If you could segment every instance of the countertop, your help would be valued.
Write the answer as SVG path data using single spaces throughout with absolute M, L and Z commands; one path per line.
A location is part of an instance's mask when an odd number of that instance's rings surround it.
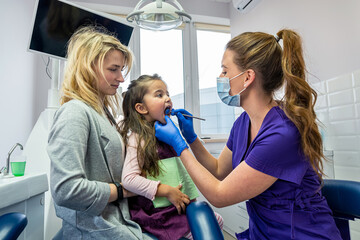
M 26 200 L 34 196 L 44 192 L 48 191 L 48 179 L 46 173 L 35 173 L 33 174 L 25 174 L 24 176 L 14 177 L 4 177 L 0 174 L 0 209 Z

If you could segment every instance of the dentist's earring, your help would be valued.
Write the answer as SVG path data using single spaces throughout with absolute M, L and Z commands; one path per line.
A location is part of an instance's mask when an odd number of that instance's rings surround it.
M 248 86 L 246 85 L 248 84 L 244 84 L 244 87 Z

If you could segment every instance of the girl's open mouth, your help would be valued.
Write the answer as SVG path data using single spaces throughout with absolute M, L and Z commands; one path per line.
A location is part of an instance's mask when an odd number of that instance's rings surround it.
M 165 112 L 164 110 L 165 115 L 169 115 L 170 116 L 172 110 L 171 107 L 172 106 L 168 106 L 165 110 Z

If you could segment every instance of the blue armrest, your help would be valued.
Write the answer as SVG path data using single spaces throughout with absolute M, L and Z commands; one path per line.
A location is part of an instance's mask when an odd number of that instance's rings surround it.
M 200 201 L 196 201 L 189 204 L 186 209 L 186 214 L 193 238 L 196 240 L 223 240 L 224 238 L 221 230 L 214 213 L 211 207 L 205 202 Z
M 0 217 L 0 239 L 5 240 L 16 240 L 26 226 L 28 222 L 27 218 L 24 214 L 15 212 L 13 213 L 8 213 L 1 216 Z
M 349 224 L 349 220 L 353 220 L 356 218 L 360 218 L 360 182 L 332 179 L 324 179 L 324 185 L 322 189 L 322 193 L 325 197 L 327 201 L 329 206 L 333 212 L 333 216 L 336 224 L 340 232 L 342 239 L 347 240 L 351 239 Z
M 335 217 L 341 217 L 349 219 L 354 220 L 354 218 L 360 218 L 360 182 L 343 180 L 331 179 L 324 179 L 324 185 L 322 189 L 322 193 L 325 197 L 331 210 L 332 210 Z

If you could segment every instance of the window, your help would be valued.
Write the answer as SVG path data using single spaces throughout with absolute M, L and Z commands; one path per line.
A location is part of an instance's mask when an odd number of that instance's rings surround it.
M 141 74 L 151 74 L 158 73 L 166 83 L 174 106 L 174 108 L 184 108 L 184 93 L 183 60 L 182 37 L 182 30 L 174 29 L 176 30 L 162 31 L 153 31 L 141 29 L 140 32 L 140 47 L 141 59 L 140 57 Z
M 203 137 L 222 134 L 220 135 L 228 134 L 230 131 L 235 118 L 234 108 L 226 105 L 222 103 L 217 94 L 216 78 L 221 74 L 221 62 L 226 43 L 230 40 L 230 34 L 225 32 L 221 32 L 210 30 L 196 30 L 197 38 L 198 57 L 199 75 L 200 106 L 200 116 L 207 120 L 201 123 L 201 133 Z
M 209 136 L 213 138 L 228 135 L 235 118 L 234 108 L 227 106 L 221 102 L 217 95 L 216 86 L 216 77 L 220 75 L 221 67 L 221 61 L 225 46 L 230 39 L 230 28 L 227 26 L 222 26 L 194 23 L 186 23 L 181 28 L 168 31 L 151 31 L 137 28 L 132 39 L 131 48 L 135 55 L 135 65 L 131 75 L 137 77 L 142 74 L 159 74 L 166 83 L 175 108 L 185 108 L 194 115 L 203 117 L 207 121 L 202 121 L 194 120 L 194 126 L 195 130 L 200 137 Z M 125 90 L 130 81 L 122 85 Z

